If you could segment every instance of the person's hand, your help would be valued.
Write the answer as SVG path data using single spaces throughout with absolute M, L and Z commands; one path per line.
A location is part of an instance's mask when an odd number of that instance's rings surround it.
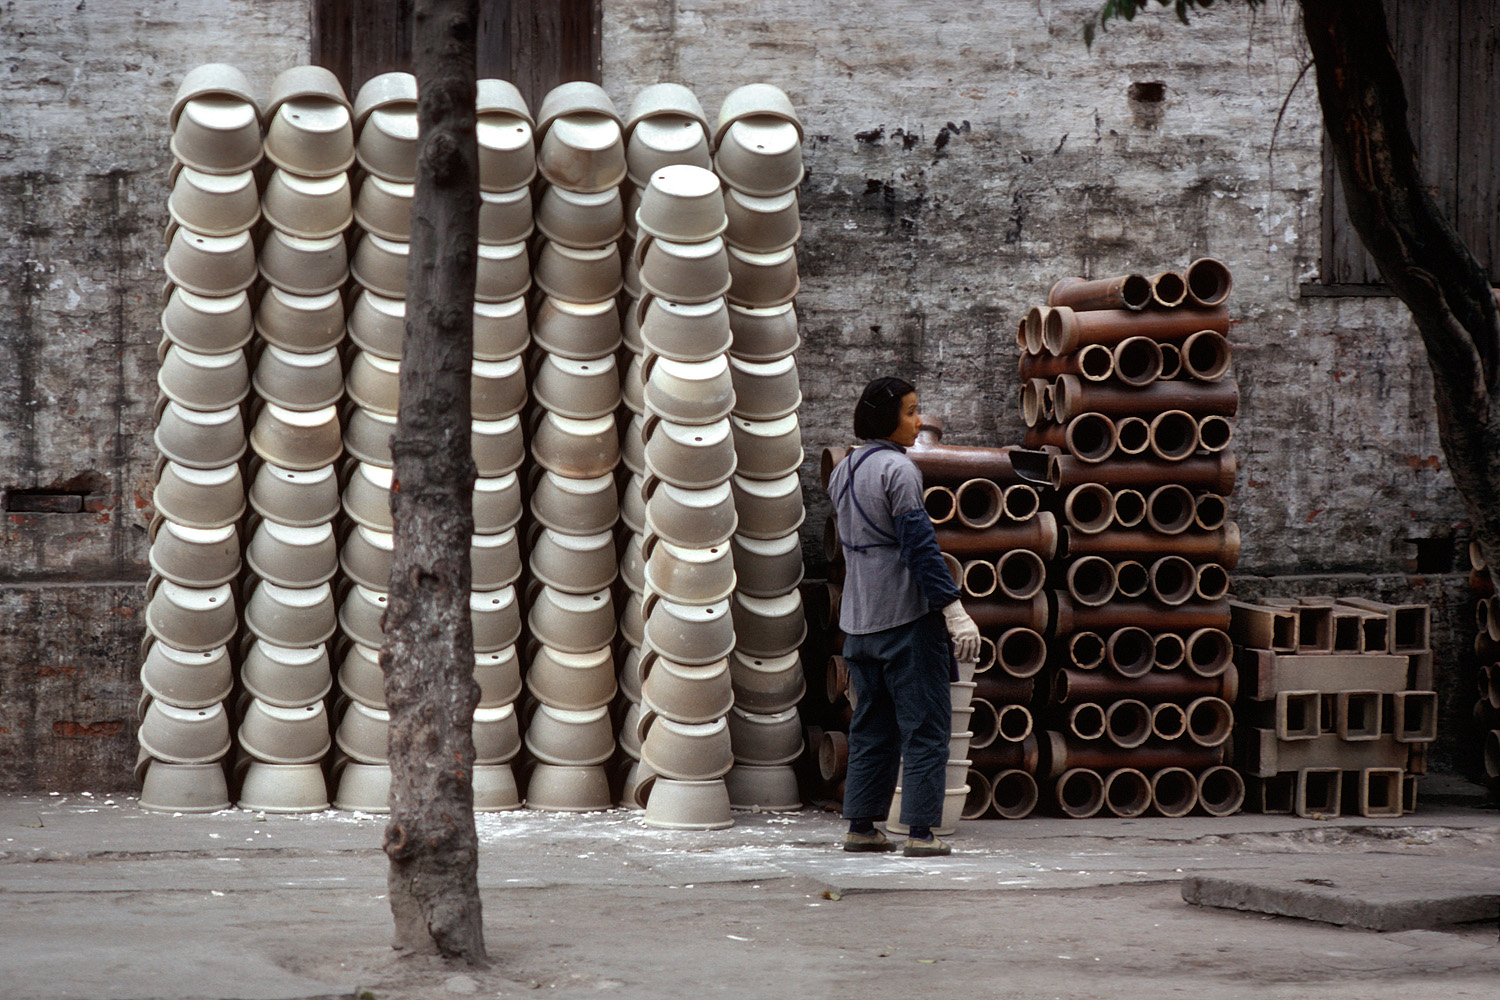
M 964 611 L 961 601 L 955 600 L 941 610 L 946 626 L 953 643 L 955 659 L 961 662 L 974 661 L 978 659 L 980 648 L 980 632 L 976 622 Z

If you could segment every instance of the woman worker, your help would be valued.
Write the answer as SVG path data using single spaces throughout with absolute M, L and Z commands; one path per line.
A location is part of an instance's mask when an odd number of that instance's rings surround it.
M 977 660 L 981 634 L 960 603 L 960 594 L 943 563 L 932 526 L 923 505 L 923 476 L 904 451 L 916 441 L 919 425 L 917 391 L 901 378 L 881 377 L 867 384 L 854 411 L 854 434 L 866 442 L 852 451 L 831 473 L 828 488 L 846 561 L 839 626 L 846 635 L 843 653 L 856 701 L 850 726 L 843 815 L 850 823 L 843 850 L 857 852 L 890 852 L 896 848 L 873 823 L 887 816 L 900 768 L 904 777 L 900 821 L 910 829 L 903 854 L 918 857 L 950 854 L 950 847 L 931 832 L 941 819 L 951 726 L 950 680 L 957 680 L 953 660 Z

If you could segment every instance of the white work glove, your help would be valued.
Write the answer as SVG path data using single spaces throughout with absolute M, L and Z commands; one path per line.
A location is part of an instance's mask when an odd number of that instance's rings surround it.
M 953 643 L 955 659 L 961 662 L 977 661 L 980 651 L 980 631 L 973 619 L 966 613 L 960 601 L 956 600 L 943 608 L 942 612 L 946 626 Z

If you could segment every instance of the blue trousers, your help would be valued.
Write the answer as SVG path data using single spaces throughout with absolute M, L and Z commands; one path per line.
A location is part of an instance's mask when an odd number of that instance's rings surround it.
M 845 819 L 883 819 L 887 816 L 903 759 L 901 824 L 937 827 L 941 819 L 951 729 L 950 650 L 947 632 L 940 612 L 933 611 L 908 624 L 869 634 L 845 636 L 844 653 L 856 701 L 850 726 L 843 812 Z

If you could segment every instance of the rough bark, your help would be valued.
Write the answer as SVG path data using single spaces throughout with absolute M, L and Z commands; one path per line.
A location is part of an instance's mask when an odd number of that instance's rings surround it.
M 1404 87 L 1391 47 L 1381 0 L 1303 0 L 1304 28 L 1313 55 L 1324 122 L 1344 188 L 1350 220 L 1388 285 L 1408 306 L 1425 345 L 1434 380 L 1439 434 L 1451 474 L 1489 566 L 1500 566 L 1500 379 L 1500 317 L 1485 272 L 1423 187 L 1408 126 Z
M 382 664 L 390 713 L 391 811 L 383 845 L 390 862 L 388 881 L 397 950 L 443 954 L 480 965 L 486 961 L 477 878 L 478 849 L 473 814 L 472 775 L 475 755 L 471 722 L 480 694 L 473 673 L 469 546 L 473 525 L 471 498 L 475 472 L 470 445 L 470 378 L 478 219 L 477 150 L 475 135 L 475 31 L 478 0 L 420 0 L 415 11 L 414 69 L 419 82 L 421 139 L 414 203 L 398 424 L 393 440 L 395 475 L 392 491 L 395 549 Z

